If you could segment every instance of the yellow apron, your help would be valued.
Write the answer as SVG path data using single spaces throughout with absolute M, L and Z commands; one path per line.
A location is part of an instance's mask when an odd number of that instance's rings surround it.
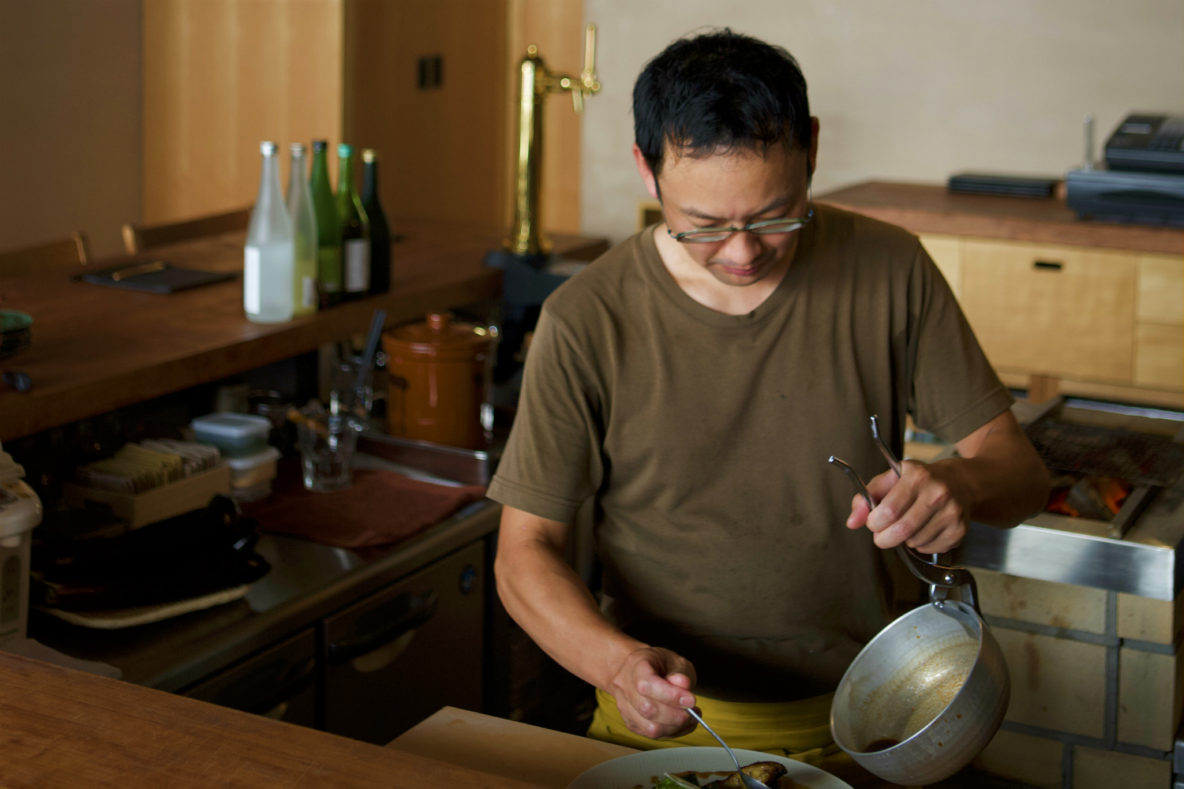
M 825 769 L 824 764 L 837 756 L 848 758 L 833 742 L 829 728 L 829 715 L 833 693 L 806 699 L 782 703 L 729 702 L 696 695 L 697 705 L 706 721 L 733 747 L 785 756 Z M 627 728 L 611 695 L 596 689 L 597 706 L 588 733 L 589 737 L 641 749 L 689 746 L 718 746 L 717 742 L 701 727 L 682 737 L 657 740 L 638 735 Z
M 854 787 L 884 786 L 883 782 L 864 770 L 834 743 L 829 728 L 829 717 L 833 693 L 791 702 L 777 703 L 730 702 L 696 695 L 697 704 L 704 718 L 730 746 L 788 757 L 819 768 L 845 781 Z M 700 726 L 684 737 L 657 740 L 638 735 L 627 728 L 612 696 L 596 689 L 597 707 L 587 733 L 589 737 L 643 750 L 688 746 L 718 746 L 716 740 Z

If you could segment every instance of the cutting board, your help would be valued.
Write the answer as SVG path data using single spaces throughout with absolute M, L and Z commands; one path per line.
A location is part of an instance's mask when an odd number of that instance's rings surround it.
M 452 707 L 445 707 L 391 742 L 387 747 L 405 751 L 431 759 L 557 789 L 564 789 L 577 776 L 589 768 L 604 761 L 638 752 L 627 747 Z

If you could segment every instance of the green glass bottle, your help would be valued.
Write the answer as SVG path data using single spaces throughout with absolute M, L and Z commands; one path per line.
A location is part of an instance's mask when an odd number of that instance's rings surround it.
M 290 143 L 291 162 L 286 202 L 293 230 L 294 252 L 294 276 L 293 281 L 294 297 L 293 316 L 300 317 L 315 313 L 319 305 L 317 270 L 318 247 L 317 242 L 316 214 L 311 197 L 306 160 L 306 146 L 302 143 Z
M 368 218 L 354 185 L 354 162 L 352 145 L 342 142 L 338 147 L 339 170 L 337 185 L 337 208 L 342 240 L 343 299 L 360 298 L 368 294 L 370 280 L 370 227 Z
M 387 292 L 390 287 L 391 271 L 391 236 L 389 224 L 379 196 L 378 159 L 377 151 L 368 148 L 363 150 L 363 179 L 362 202 L 371 226 L 371 248 L 370 293 L 374 294 Z
M 342 262 L 342 235 L 336 202 L 329 179 L 327 156 L 327 140 L 314 140 L 312 171 L 310 184 L 317 228 L 318 255 L 317 270 L 320 287 L 320 307 L 325 308 L 341 301 L 343 287 Z

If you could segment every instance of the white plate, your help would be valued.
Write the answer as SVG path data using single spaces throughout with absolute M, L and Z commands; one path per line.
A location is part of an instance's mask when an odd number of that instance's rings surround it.
M 568 785 L 567 789 L 628 789 L 652 787 L 656 779 L 666 772 L 675 773 L 689 771 L 712 772 L 727 772 L 735 770 L 732 761 L 722 749 L 717 747 L 679 747 L 654 749 L 616 758 L 596 765 L 580 774 Z M 815 767 L 787 758 L 750 750 L 734 749 L 742 765 L 758 761 L 776 761 L 786 766 L 788 776 L 801 785 L 815 789 L 852 789 L 849 784 Z

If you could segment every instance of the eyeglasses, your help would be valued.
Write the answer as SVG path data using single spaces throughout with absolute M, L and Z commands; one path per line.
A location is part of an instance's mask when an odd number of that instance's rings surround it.
M 710 227 L 675 233 L 668 228 L 668 233 L 674 240 L 684 243 L 717 243 L 725 240 L 736 232 L 748 232 L 758 235 L 769 235 L 793 232 L 799 230 L 814 218 L 814 210 L 812 206 L 805 217 L 764 220 L 736 227 Z

